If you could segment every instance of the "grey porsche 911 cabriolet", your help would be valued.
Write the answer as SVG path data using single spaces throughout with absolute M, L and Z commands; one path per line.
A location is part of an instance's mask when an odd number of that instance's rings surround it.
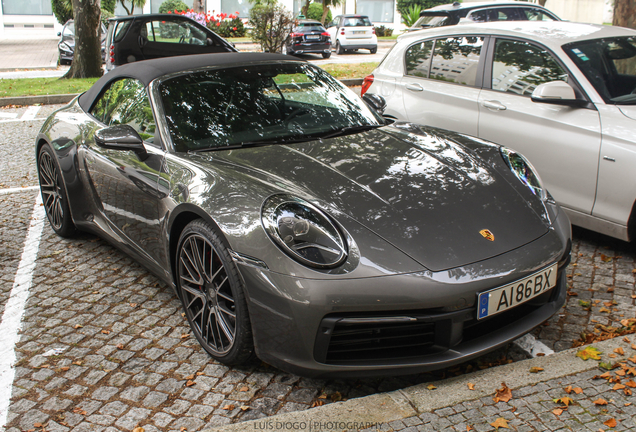
M 380 104 L 367 104 L 325 71 L 303 61 L 276 54 L 230 53 L 166 58 L 127 64 L 103 76 L 92 88 L 49 117 L 38 135 L 35 146 L 41 191 L 50 225 L 60 236 L 71 236 L 79 230 L 97 234 L 122 249 L 176 290 L 196 339 L 214 359 L 227 364 L 241 364 L 255 355 L 274 366 L 305 376 L 351 376 L 404 374 L 437 369 L 474 358 L 516 339 L 551 317 L 564 304 L 571 243 L 570 222 L 545 189 L 531 165 L 520 153 L 467 135 L 405 123 L 388 124 L 376 110 Z

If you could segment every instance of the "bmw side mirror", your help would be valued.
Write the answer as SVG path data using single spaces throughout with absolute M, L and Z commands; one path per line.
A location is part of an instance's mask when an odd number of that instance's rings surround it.
M 573 106 L 586 104 L 586 101 L 577 98 L 573 88 L 567 83 L 564 81 L 558 80 L 541 84 L 535 88 L 531 96 L 531 101 L 538 103 L 546 103 L 564 105 L 569 105 Z
M 386 100 L 382 96 L 375 94 L 369 93 L 365 93 L 362 98 L 365 103 L 371 108 L 376 111 L 379 115 L 383 115 L 385 109 L 387 105 Z
M 100 129 L 95 132 L 94 136 L 96 144 L 100 147 L 113 150 L 134 151 L 142 160 L 146 158 L 147 154 L 142 139 L 134 128 L 126 124 L 121 124 Z

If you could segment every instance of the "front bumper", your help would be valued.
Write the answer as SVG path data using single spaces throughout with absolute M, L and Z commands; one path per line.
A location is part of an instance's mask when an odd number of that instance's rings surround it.
M 506 344 L 529 332 L 549 318 L 561 308 L 566 298 L 566 276 L 564 270 L 569 262 L 571 245 L 569 222 L 561 211 L 555 225 L 560 226 L 531 243 L 503 255 L 459 268 L 440 272 L 424 272 L 358 279 L 309 279 L 283 275 L 245 265 L 239 266 L 248 290 L 248 304 L 257 354 L 263 361 L 298 375 L 314 377 L 345 377 L 411 374 L 447 367 L 475 358 Z M 528 302 L 489 318 L 477 321 L 476 302 L 478 293 L 519 280 L 555 262 L 559 262 L 557 286 Z M 373 344 L 387 338 L 404 342 L 401 346 Z M 366 344 L 361 350 L 354 349 L 358 343 Z

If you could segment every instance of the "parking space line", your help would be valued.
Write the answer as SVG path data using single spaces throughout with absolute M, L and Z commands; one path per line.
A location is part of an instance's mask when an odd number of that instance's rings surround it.
M 29 106 L 26 110 L 25 112 L 20 119 L 20 120 L 25 121 L 30 120 L 34 120 L 41 107 L 41 106 L 37 105 L 35 106 Z
M 0 189 L 0 195 L 4 195 L 23 192 L 29 192 L 40 189 L 39 188 L 39 186 L 28 186 L 30 187 L 10 188 Z
M 13 119 L 17 118 L 18 114 L 16 113 L 4 113 L 0 112 L 0 118 L 4 118 Z
M 16 272 L 13 286 L 9 298 L 6 302 L 0 325 L 0 389 L 7 389 L 0 392 L 0 430 L 4 430 L 6 424 L 13 382 L 15 375 L 14 364 L 16 360 L 15 346 L 19 339 L 19 334 L 21 323 L 32 282 L 38 252 L 45 219 L 45 212 L 40 195 L 38 195 L 34 207 L 30 224 L 18 268 Z

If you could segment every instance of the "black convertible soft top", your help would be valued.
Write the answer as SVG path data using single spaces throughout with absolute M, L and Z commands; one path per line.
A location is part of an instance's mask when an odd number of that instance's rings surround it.
M 105 74 L 87 91 L 79 96 L 79 104 L 85 111 L 89 111 L 95 100 L 100 94 L 103 88 L 112 81 L 121 78 L 131 78 L 138 79 L 146 86 L 155 79 L 165 75 L 211 66 L 237 65 L 263 62 L 263 63 L 279 61 L 303 61 L 286 55 L 265 53 L 231 53 L 217 53 L 169 57 L 157 59 L 140 61 L 123 65 Z

